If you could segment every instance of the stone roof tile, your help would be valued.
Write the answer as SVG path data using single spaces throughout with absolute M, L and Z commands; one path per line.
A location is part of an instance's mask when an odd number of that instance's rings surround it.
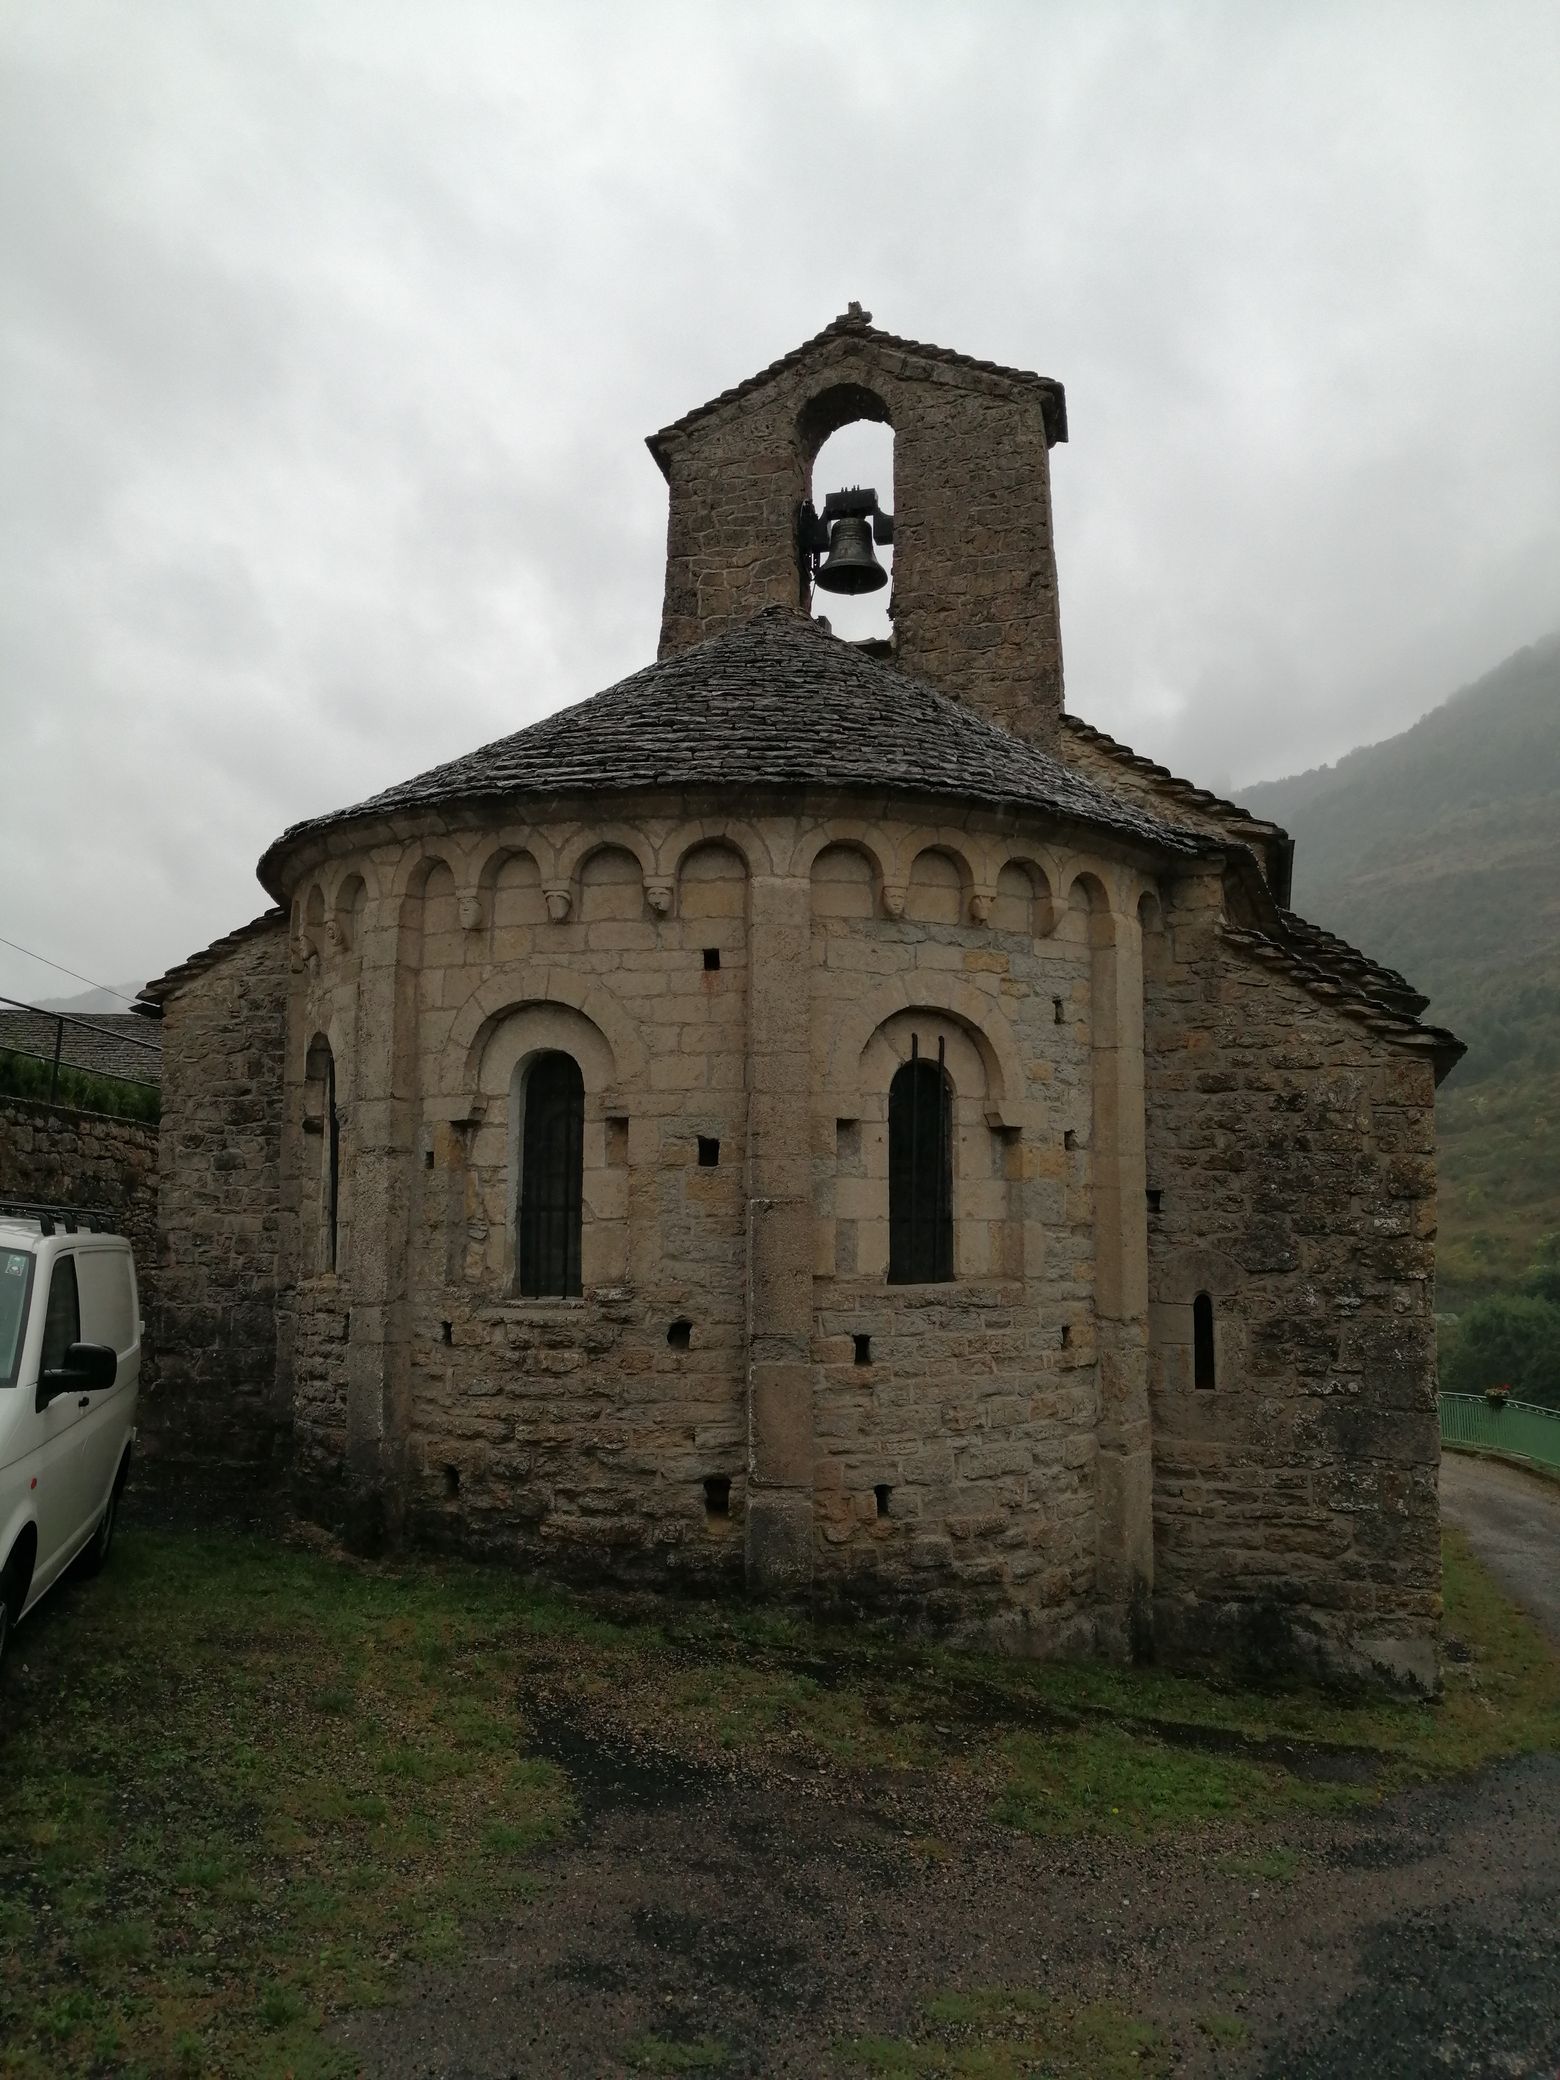
M 740 626 L 640 671 L 600 694 L 344 810 L 294 826 L 267 851 L 259 870 L 269 888 L 282 851 L 300 838 L 340 824 L 474 797 L 630 790 L 657 786 L 745 788 L 818 786 L 942 795 L 997 805 L 1037 809 L 1182 855 L 1207 852 L 1211 841 L 1106 791 L 1071 767 L 928 685 L 866 655 L 797 611 L 772 606 Z
M 62 1066 L 89 1073 L 156 1085 L 161 1079 L 161 1035 L 135 1012 L 94 1012 L 88 1016 L 56 1014 L 27 1008 L 0 1009 L 0 1049 L 51 1061 L 58 1039 Z

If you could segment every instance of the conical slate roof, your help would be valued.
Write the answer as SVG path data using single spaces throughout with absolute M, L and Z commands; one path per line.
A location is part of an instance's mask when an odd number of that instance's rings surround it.
M 347 822 L 475 798 L 631 790 L 656 786 L 746 788 L 819 786 L 915 792 L 1043 810 L 1183 854 L 1209 848 L 1196 833 L 1165 823 L 921 681 L 864 654 L 796 611 L 772 606 L 736 628 L 642 670 L 589 699 L 344 810 L 291 827 L 268 851 L 259 866 L 267 887 L 280 854 L 299 838 Z

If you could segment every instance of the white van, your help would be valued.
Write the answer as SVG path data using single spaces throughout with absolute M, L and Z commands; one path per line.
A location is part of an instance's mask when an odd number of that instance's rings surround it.
M 10 1630 L 78 1558 L 84 1571 L 96 1572 L 108 1558 L 133 1442 L 142 1332 L 132 1251 L 108 1215 L 0 1198 L 0 1657 Z

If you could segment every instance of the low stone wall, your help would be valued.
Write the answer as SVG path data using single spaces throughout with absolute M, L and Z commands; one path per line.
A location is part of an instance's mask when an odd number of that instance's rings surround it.
M 117 1216 L 134 1249 L 143 1316 L 149 1324 L 149 1341 L 143 1352 L 143 1386 L 150 1385 L 155 1372 L 157 1265 L 158 1128 L 155 1124 L 15 1098 L 0 1099 L 0 1192 L 28 1199 L 104 1207 Z

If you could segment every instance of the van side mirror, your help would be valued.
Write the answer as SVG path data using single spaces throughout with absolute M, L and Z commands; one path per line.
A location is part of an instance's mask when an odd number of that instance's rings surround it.
M 44 1370 L 39 1377 L 37 1405 L 40 1409 L 62 1393 L 99 1391 L 114 1386 L 117 1377 L 118 1357 L 113 1348 L 106 1345 L 77 1342 L 68 1347 L 63 1366 Z

